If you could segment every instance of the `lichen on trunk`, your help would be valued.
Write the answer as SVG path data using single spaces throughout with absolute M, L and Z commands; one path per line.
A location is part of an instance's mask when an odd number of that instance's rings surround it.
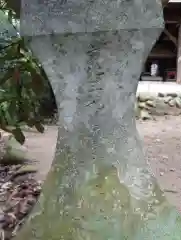
M 151 173 L 143 156 L 141 145 L 135 126 L 134 105 L 138 78 L 145 56 L 146 47 L 143 38 L 148 44 L 148 32 L 132 31 L 96 34 L 59 36 L 49 37 L 37 37 L 31 40 L 31 49 L 36 53 L 43 65 L 50 80 L 56 96 L 59 110 L 59 129 L 56 156 L 51 169 L 46 180 L 41 198 L 32 215 L 30 221 L 17 239 L 39 240 L 82 239 L 93 239 L 100 240 L 111 239 L 115 240 L 126 239 L 130 240 L 145 239 L 157 239 L 164 234 L 161 230 L 156 230 L 157 222 L 163 229 L 170 219 L 169 214 L 177 215 L 173 209 L 170 213 L 169 206 Z M 173 234 L 170 224 L 168 228 Z M 152 238 L 155 233 L 158 238 Z
M 17 240 L 138 240 L 143 239 L 154 240 L 158 239 L 171 240 L 180 240 L 179 216 L 175 209 L 170 206 L 156 182 L 143 155 L 141 143 L 136 128 L 134 109 L 138 80 L 144 62 L 162 29 L 162 20 L 159 21 L 159 14 L 160 5 L 154 1 L 148 0 L 142 15 L 138 15 L 142 1 L 126 2 L 119 1 L 127 12 L 125 14 L 133 12 L 138 21 L 134 22 L 130 14 L 125 25 L 127 29 L 120 30 L 107 28 L 109 22 L 104 14 L 103 18 L 107 25 L 101 23 L 102 31 L 90 31 L 91 29 L 95 30 L 97 26 L 83 24 L 83 32 L 49 34 L 49 29 L 35 29 L 35 34 L 28 39 L 31 48 L 42 64 L 50 81 L 55 94 L 59 112 L 59 128 L 55 158 L 44 186 L 42 194 L 27 224 L 18 235 Z M 52 21 L 49 25 L 53 28 L 56 21 Z M 109 25 L 115 27 L 120 22 L 116 20 L 116 24 Z M 82 21 L 80 25 L 75 25 L 75 29 L 81 27 Z M 32 25 L 27 32 L 32 31 Z M 148 6 L 153 7 L 151 12 Z M 124 22 L 119 25 L 123 28 Z M 90 20 L 91 13 L 86 22 Z M 79 19 L 84 14 L 74 19 Z M 56 29 L 62 29 L 62 25 Z M 47 35 L 42 36 L 47 31 Z

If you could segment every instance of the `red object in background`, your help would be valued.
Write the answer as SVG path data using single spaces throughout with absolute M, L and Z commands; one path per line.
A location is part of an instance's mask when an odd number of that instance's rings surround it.
M 167 70 L 166 73 L 166 78 L 169 79 L 175 79 L 176 77 L 176 71 L 174 70 Z

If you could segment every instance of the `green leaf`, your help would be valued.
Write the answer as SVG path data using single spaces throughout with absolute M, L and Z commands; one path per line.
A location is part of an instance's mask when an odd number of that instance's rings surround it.
M 13 129 L 12 132 L 12 133 L 17 141 L 21 144 L 23 144 L 25 140 L 25 137 L 23 133 L 20 128 L 15 128 L 17 129 Z
M 3 109 L 0 107 L 0 126 L 2 130 L 3 128 L 3 131 L 6 126 L 6 122 Z
M 28 121 L 30 113 L 31 110 L 30 105 L 28 101 L 29 100 L 24 98 L 23 101 L 21 99 L 21 104 L 19 101 L 19 108 L 20 112 L 19 110 L 19 115 L 21 119 L 21 120 L 26 121 Z
M 7 124 L 7 125 L 11 125 L 13 123 L 12 119 L 13 120 L 11 117 L 11 116 L 8 111 L 4 111 L 5 117 Z
M 44 126 L 40 123 L 36 122 L 34 125 L 38 132 L 43 133 L 44 133 Z
M 2 84 L 6 83 L 6 81 L 7 81 L 12 78 L 12 77 L 14 70 L 15 69 L 12 68 L 8 69 L 8 70 L 0 80 L 0 85 L 4 85 Z
M 36 74 L 38 74 L 36 73 L 40 70 L 37 68 L 37 64 L 31 60 L 27 59 L 27 62 L 23 64 L 22 68 L 27 71 L 31 73 L 32 76 Z
M 27 58 L 26 57 L 22 57 L 19 61 L 19 63 L 23 64 L 27 62 Z
M 11 118 L 10 122 L 11 121 L 9 124 L 11 125 L 15 125 L 17 121 L 17 108 L 16 101 L 14 101 L 10 100 L 9 103 L 8 111 Z

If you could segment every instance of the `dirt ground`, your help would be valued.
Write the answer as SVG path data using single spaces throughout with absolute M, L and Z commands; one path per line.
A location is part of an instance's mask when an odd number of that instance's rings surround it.
M 137 121 L 138 130 L 143 140 L 144 146 L 145 155 L 147 159 L 151 166 L 152 170 L 159 182 L 161 186 L 167 193 L 168 198 L 172 203 L 180 208 L 181 204 L 181 116 L 168 116 L 166 117 L 160 117 L 153 121 L 148 121 L 144 122 L 140 121 Z M 51 165 L 53 158 L 56 144 L 57 132 L 57 126 L 48 126 L 44 134 L 40 134 L 36 132 L 26 132 L 27 138 L 25 145 L 28 149 L 28 153 L 31 159 L 36 160 L 36 162 L 39 172 L 37 177 L 40 179 L 44 179 Z

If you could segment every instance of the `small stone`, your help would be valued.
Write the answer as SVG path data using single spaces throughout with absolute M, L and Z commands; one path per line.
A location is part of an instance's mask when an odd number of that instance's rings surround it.
M 142 109 L 147 109 L 147 110 L 151 109 L 147 106 L 146 102 L 139 102 L 138 105 L 138 107 Z
M 149 100 L 146 102 L 147 106 L 152 107 L 156 108 L 154 107 L 156 107 L 156 103 L 154 101 L 150 100 Z
M 171 172 L 175 172 L 177 170 L 175 168 L 171 168 L 170 171 Z
M 162 98 L 166 96 L 162 93 L 158 93 L 158 97 L 162 97 Z
M 178 96 L 177 93 L 168 93 L 167 96 L 169 96 L 173 98 L 177 97 Z
M 164 192 L 171 193 L 178 193 L 178 191 L 177 190 L 169 189 L 164 189 Z
M 171 99 L 172 101 L 172 97 L 170 96 L 168 96 L 164 98 L 164 103 L 168 103 Z
M 163 176 L 164 174 L 164 172 L 160 172 L 160 176 Z
M 175 99 L 173 99 L 169 101 L 168 104 L 169 106 L 173 107 L 177 104 L 176 103 Z
M 162 156 L 163 158 L 163 160 L 168 160 L 169 159 L 168 156 L 164 155 Z
M 181 108 L 181 99 L 178 97 L 176 97 L 175 100 L 176 106 L 177 108 Z
M 148 100 L 152 100 L 155 98 L 148 93 L 139 93 L 138 98 L 138 99 L 140 102 L 144 102 Z
M 143 109 L 140 111 L 140 116 L 142 120 L 147 120 L 152 119 L 152 118 L 148 112 L 149 111 L 147 111 Z
M 12 182 L 7 182 L 5 183 L 0 187 L 4 190 L 8 189 L 12 186 Z

